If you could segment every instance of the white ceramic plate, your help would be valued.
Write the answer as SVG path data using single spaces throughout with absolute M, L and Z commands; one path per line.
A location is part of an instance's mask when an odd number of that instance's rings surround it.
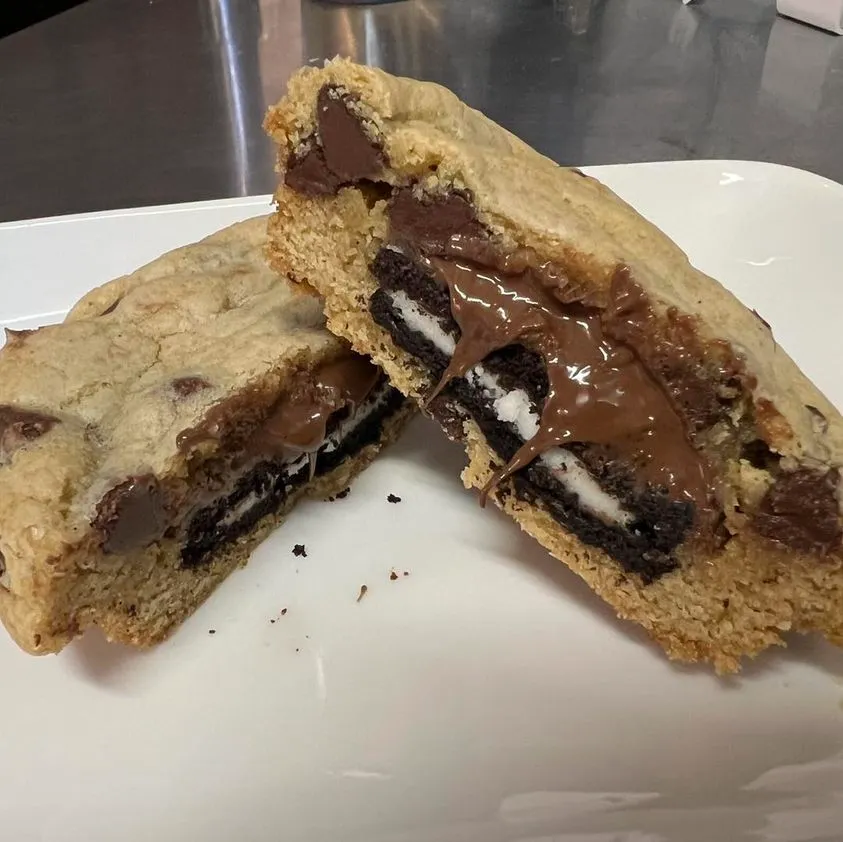
M 790 649 L 765 654 L 735 680 L 719 680 L 703 669 L 673 666 L 632 626 L 619 622 L 577 579 L 493 510 L 482 511 L 458 480 L 463 457 L 431 424 L 421 421 L 362 477 L 344 501 L 304 504 L 168 643 L 142 655 L 87 636 L 57 657 L 30 659 L 0 636 L 0 839 L 12 842 L 182 842 L 464 841 L 603 842 L 840 842 L 843 831 L 843 653 L 815 639 L 795 639 Z M 771 322 L 782 343 L 838 405 L 843 404 L 840 340 L 843 187 L 804 172 L 758 163 L 700 162 L 608 167 L 591 170 L 677 239 L 698 266 L 720 278 Z M 266 197 L 12 223 L 0 227 L 0 321 L 20 327 L 54 319 L 88 288 L 238 219 L 269 210 Z M 308 558 L 292 557 L 295 543 L 307 545 Z

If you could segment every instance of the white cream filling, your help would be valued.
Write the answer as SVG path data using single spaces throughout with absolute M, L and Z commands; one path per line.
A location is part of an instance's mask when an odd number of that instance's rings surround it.
M 577 497 L 582 507 L 607 522 L 625 526 L 633 520 L 633 515 L 624 509 L 618 500 L 604 490 L 590 474 L 582 462 L 566 448 L 554 447 L 542 454 L 538 459 L 552 471 L 555 478 Z M 539 431 L 540 417 L 533 409 L 528 394 L 522 389 L 506 390 L 501 386 L 497 377 L 478 364 L 467 372 L 466 377 L 469 383 L 482 390 L 500 420 L 511 425 L 525 442 L 530 439 Z M 442 328 L 438 320 L 423 309 L 403 291 L 390 292 L 392 307 L 410 329 L 425 337 L 438 351 L 451 357 L 457 345 L 454 337 Z
M 323 453 L 329 453 L 337 449 L 352 432 L 370 416 L 383 406 L 389 395 L 389 385 L 385 380 L 383 386 L 355 411 L 340 423 L 337 427 L 322 443 L 313 454 L 313 458 Z M 246 497 L 228 511 L 219 522 L 219 526 L 226 527 L 234 525 L 265 499 L 266 495 L 252 490 Z M 306 452 L 281 463 L 288 469 L 288 479 L 292 480 L 302 469 L 306 468 L 311 457 Z M 252 465 L 233 479 L 232 486 L 254 466 Z M 289 493 L 293 485 L 291 481 L 285 488 Z

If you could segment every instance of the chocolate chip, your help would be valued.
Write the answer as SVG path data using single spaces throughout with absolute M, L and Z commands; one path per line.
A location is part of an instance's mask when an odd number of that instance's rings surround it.
M 153 474 L 131 476 L 107 492 L 100 501 L 93 524 L 103 534 L 103 547 L 106 553 L 122 553 L 148 546 L 163 536 L 167 525 L 163 494 L 157 479 Z
M 293 548 L 292 552 L 294 556 L 299 557 L 307 557 L 306 549 L 304 544 L 296 544 Z
M 171 387 L 175 394 L 180 398 L 186 398 L 204 389 L 210 388 L 211 384 L 206 379 L 196 376 L 188 376 L 174 379 L 171 383 Z
M 360 118 L 354 111 L 358 99 L 351 94 L 343 93 L 333 86 L 322 86 L 317 98 L 316 113 L 317 135 L 307 139 L 299 150 L 290 155 L 286 164 L 285 185 L 307 196 L 334 195 L 342 185 L 375 178 L 381 174 L 387 161 L 380 143 L 369 137 Z
M 466 198 L 456 192 L 419 198 L 410 187 L 398 190 L 390 201 L 388 207 L 391 237 L 398 242 L 407 240 L 429 251 L 440 253 L 453 235 L 468 237 L 485 237 L 488 233 L 477 220 L 474 208 Z
M 359 603 L 361 601 L 368 591 L 368 587 L 366 584 L 362 584 L 356 601 Z
M 58 419 L 39 412 L 24 410 L 8 405 L 0 405 L 0 464 L 7 462 L 15 451 L 45 434 L 59 423 Z
M 832 470 L 822 473 L 806 468 L 802 468 L 790 473 L 783 473 L 768 490 L 754 518 L 755 528 L 765 536 L 795 549 L 807 552 L 827 553 L 840 545 L 842 532 L 837 491 L 840 480 L 839 470 Z
M 382 172 L 385 160 L 380 144 L 369 137 L 360 118 L 353 110 L 358 100 L 353 95 L 340 92 L 337 88 L 325 85 L 321 89 L 317 97 L 317 124 L 319 137 L 328 167 L 342 182 L 354 182 L 365 178 L 374 179 Z
M 396 504 L 401 502 L 402 498 L 391 493 L 387 497 L 387 501 L 390 503 Z
M 342 180 L 331 171 L 325 159 L 324 151 L 312 139 L 299 154 L 291 154 L 287 161 L 284 179 L 286 185 L 300 194 L 311 197 L 316 196 L 334 195 L 342 184 Z

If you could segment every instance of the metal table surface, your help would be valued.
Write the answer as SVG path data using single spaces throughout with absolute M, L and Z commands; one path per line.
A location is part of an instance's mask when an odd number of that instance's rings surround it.
M 373 6 L 337 6 L 309 0 L 91 0 L 81 6 L 0 41 L 0 220 L 111 208 L 271 192 L 274 180 L 272 151 L 260 128 L 265 106 L 281 95 L 287 77 L 298 65 L 341 54 L 402 74 L 441 82 L 554 159 L 574 165 L 688 158 L 744 158 L 791 164 L 843 181 L 843 39 L 776 16 L 774 0 L 707 0 L 687 7 L 675 0 L 417 0 Z

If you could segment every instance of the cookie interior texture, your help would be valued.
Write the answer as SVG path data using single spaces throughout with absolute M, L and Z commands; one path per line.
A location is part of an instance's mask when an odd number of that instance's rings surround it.
M 164 638 L 238 565 L 302 495 L 325 497 L 340 493 L 386 442 L 397 436 L 412 406 L 378 368 L 325 331 L 320 302 L 297 291 L 264 265 L 265 218 L 235 226 L 92 292 L 75 307 L 64 324 L 26 333 L 11 333 L 0 359 L 0 616 L 19 644 L 32 653 L 55 652 L 88 626 L 98 625 L 110 639 L 146 646 Z
M 452 437 L 465 442 L 470 461 L 463 480 L 500 506 L 626 617 L 643 625 L 674 659 L 711 661 L 719 671 L 735 671 L 742 657 L 781 642 L 784 630 L 819 631 L 838 643 L 843 637 L 843 574 L 840 465 L 843 460 L 843 423 L 839 413 L 775 343 L 768 325 L 714 281 L 693 269 L 678 247 L 595 180 L 552 163 L 438 86 L 406 80 L 339 60 L 294 76 L 287 97 L 268 113 L 266 128 L 279 145 L 278 211 L 269 227 L 273 264 L 325 295 L 329 328 L 381 364 L 395 386 L 418 400 Z

